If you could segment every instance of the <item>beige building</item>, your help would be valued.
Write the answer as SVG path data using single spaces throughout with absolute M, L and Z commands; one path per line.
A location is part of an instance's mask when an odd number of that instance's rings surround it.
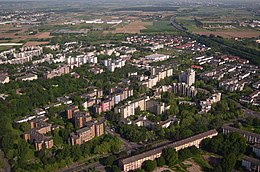
M 135 115 L 136 109 L 136 108 L 140 108 L 141 111 L 146 110 L 146 101 L 149 100 L 149 97 L 144 97 L 133 101 L 130 101 L 126 104 L 122 106 L 118 107 L 116 107 L 114 111 L 116 112 L 114 113 L 118 113 L 121 114 L 123 118 L 126 118 L 130 116 Z
M 166 79 L 164 78 L 169 77 L 173 75 L 173 69 L 160 69 L 162 68 L 156 69 L 157 68 L 152 68 L 151 71 L 152 76 L 148 79 L 141 82 L 143 86 L 148 87 L 146 88 L 151 88 L 157 85 L 157 83 L 161 80 Z M 158 70 L 160 71 L 157 71 Z
M 199 148 L 201 141 L 207 138 L 211 138 L 218 135 L 218 132 L 215 130 L 212 130 L 205 132 L 188 138 L 175 142 L 156 148 L 127 158 L 119 160 L 119 165 L 122 170 L 122 171 L 127 172 L 133 170 L 139 169 L 146 160 L 155 160 L 155 159 L 160 157 L 162 154 L 163 149 L 171 147 L 175 148 L 177 152 L 178 151 L 192 146 L 195 146 Z

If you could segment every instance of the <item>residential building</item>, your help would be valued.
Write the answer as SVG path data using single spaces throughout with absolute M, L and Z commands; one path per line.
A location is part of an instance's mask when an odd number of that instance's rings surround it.
M 151 55 L 145 56 L 145 57 L 146 60 L 150 60 L 154 62 L 163 61 L 168 59 L 171 57 L 169 55 L 159 54 L 153 54 Z
M 77 128 L 81 128 L 85 126 L 86 126 L 87 123 L 92 120 L 92 118 L 89 113 L 90 112 L 87 112 L 83 111 L 85 112 L 79 111 L 75 112 L 73 115 L 74 127 Z
M 155 159 L 160 157 L 162 154 L 163 149 L 171 147 L 176 149 L 175 150 L 177 151 L 193 146 L 199 147 L 202 140 L 206 139 L 207 138 L 211 138 L 217 135 L 219 133 L 215 130 L 212 130 L 205 132 L 179 141 L 170 143 L 166 145 L 149 150 L 140 154 L 135 155 L 130 157 L 119 160 L 119 165 L 122 171 L 127 172 L 129 171 L 138 169 L 142 167 L 143 162 L 147 161 L 148 160 L 155 160 Z
M 16 81 L 28 81 L 37 80 L 38 78 L 39 77 L 35 74 L 29 73 L 31 74 L 27 74 L 27 75 L 16 78 Z
M 168 106 L 164 103 L 159 101 L 153 100 L 149 100 L 147 101 L 146 102 L 146 110 L 147 110 L 157 115 L 161 115 L 162 114 L 171 107 L 168 104 Z
M 67 119 L 72 119 L 73 118 L 73 114 L 79 111 L 78 106 L 72 105 L 68 107 L 67 106 L 66 113 Z
M 53 140 L 51 136 L 46 136 L 44 135 L 52 130 L 52 125 L 47 123 L 48 118 L 46 117 L 37 117 L 39 118 L 34 118 L 34 119 L 30 121 L 30 125 L 31 129 L 23 134 L 23 136 L 24 140 L 33 142 L 35 145 L 35 149 L 38 151 L 42 149 L 43 148 L 51 148 L 54 144 Z
M 260 135 L 255 133 L 250 132 L 236 128 L 226 125 L 227 126 L 224 126 L 222 127 L 224 135 L 225 134 L 232 132 L 236 132 L 239 133 L 244 137 L 245 137 L 248 142 L 251 143 L 255 143 L 260 144 Z
M 48 72 L 45 74 L 45 79 L 51 79 L 55 77 L 60 76 L 64 74 L 68 74 L 70 71 L 70 70 L 69 66 L 65 65 L 63 66 L 62 66 L 58 68 Z
M 151 68 L 151 76 L 147 79 L 142 80 L 141 85 L 142 85 L 148 88 L 151 88 L 157 85 L 158 82 L 166 78 L 167 77 L 169 77 L 173 75 L 173 69 L 169 68 Z
M 184 83 L 173 83 L 172 86 L 172 92 L 175 94 L 182 96 L 195 97 L 197 94 L 197 89 L 193 86 L 189 86 L 188 84 Z
M 219 102 L 221 99 L 221 93 L 216 93 L 214 94 L 205 101 L 200 101 L 201 111 L 200 110 L 201 115 L 202 113 L 206 113 L 210 111 L 212 107 L 212 104 L 215 103 Z
M 244 156 L 243 160 L 242 161 L 242 165 L 246 170 L 254 172 L 260 172 L 260 160 L 258 159 L 252 158 L 254 157 Z
M 252 144 L 253 151 L 258 158 L 260 158 L 260 144 L 254 144 L 253 146 Z
M 127 102 L 125 105 L 119 107 L 115 107 L 114 111 L 116 112 L 114 113 L 120 113 L 122 117 L 122 118 L 126 118 L 130 116 L 135 115 L 137 107 L 138 109 L 139 107 L 141 111 L 146 110 L 146 101 L 149 100 L 149 97 L 141 97 L 143 98 L 135 99 L 137 100 Z
M 182 71 L 179 76 L 179 82 L 183 82 L 187 84 L 189 86 L 193 85 L 195 82 L 195 77 L 196 73 L 195 75 L 195 70 L 194 70 L 191 68 L 186 71 L 187 72 Z
M 116 68 L 121 68 L 126 65 L 126 60 L 122 58 L 117 58 L 119 59 L 110 59 L 104 60 L 104 66 L 108 68 L 107 69 L 111 72 L 114 72 Z
M 98 137 L 104 134 L 105 132 L 105 123 L 104 125 L 105 119 L 101 119 L 97 121 L 93 121 L 93 120 L 86 123 L 86 127 L 80 129 L 75 132 L 70 134 L 69 143 L 72 145 L 76 145 L 76 144 L 80 145 L 84 143 L 89 141 L 95 137 Z

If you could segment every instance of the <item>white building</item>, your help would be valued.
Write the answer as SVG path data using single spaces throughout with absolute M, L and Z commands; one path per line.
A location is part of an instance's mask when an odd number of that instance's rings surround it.
M 151 54 L 153 55 L 149 55 L 144 58 L 147 60 L 151 60 L 155 62 L 159 61 L 163 61 L 168 59 L 171 57 L 169 55 L 159 54 Z

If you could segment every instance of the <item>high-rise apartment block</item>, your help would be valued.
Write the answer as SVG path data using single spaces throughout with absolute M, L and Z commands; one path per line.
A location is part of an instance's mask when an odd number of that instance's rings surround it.
M 194 70 L 190 68 L 190 70 L 189 68 L 186 72 L 182 71 L 179 76 L 179 82 L 183 82 L 187 84 L 189 86 L 193 85 L 195 82 L 195 75 L 196 75 Z

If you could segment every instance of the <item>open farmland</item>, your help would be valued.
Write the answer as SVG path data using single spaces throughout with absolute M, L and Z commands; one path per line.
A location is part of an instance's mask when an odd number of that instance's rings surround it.
M 129 24 L 122 27 L 119 27 L 117 28 L 113 31 L 111 32 L 115 34 L 118 33 L 129 33 L 133 34 L 136 33 L 140 33 L 142 29 L 143 30 L 147 28 L 145 27 L 152 25 L 152 23 L 150 22 L 134 21 L 130 23 Z
M 144 33 L 149 33 L 164 32 L 173 32 L 177 31 L 170 23 L 169 21 L 154 21 L 152 25 L 147 26 L 147 29 L 142 30 L 141 32 Z

